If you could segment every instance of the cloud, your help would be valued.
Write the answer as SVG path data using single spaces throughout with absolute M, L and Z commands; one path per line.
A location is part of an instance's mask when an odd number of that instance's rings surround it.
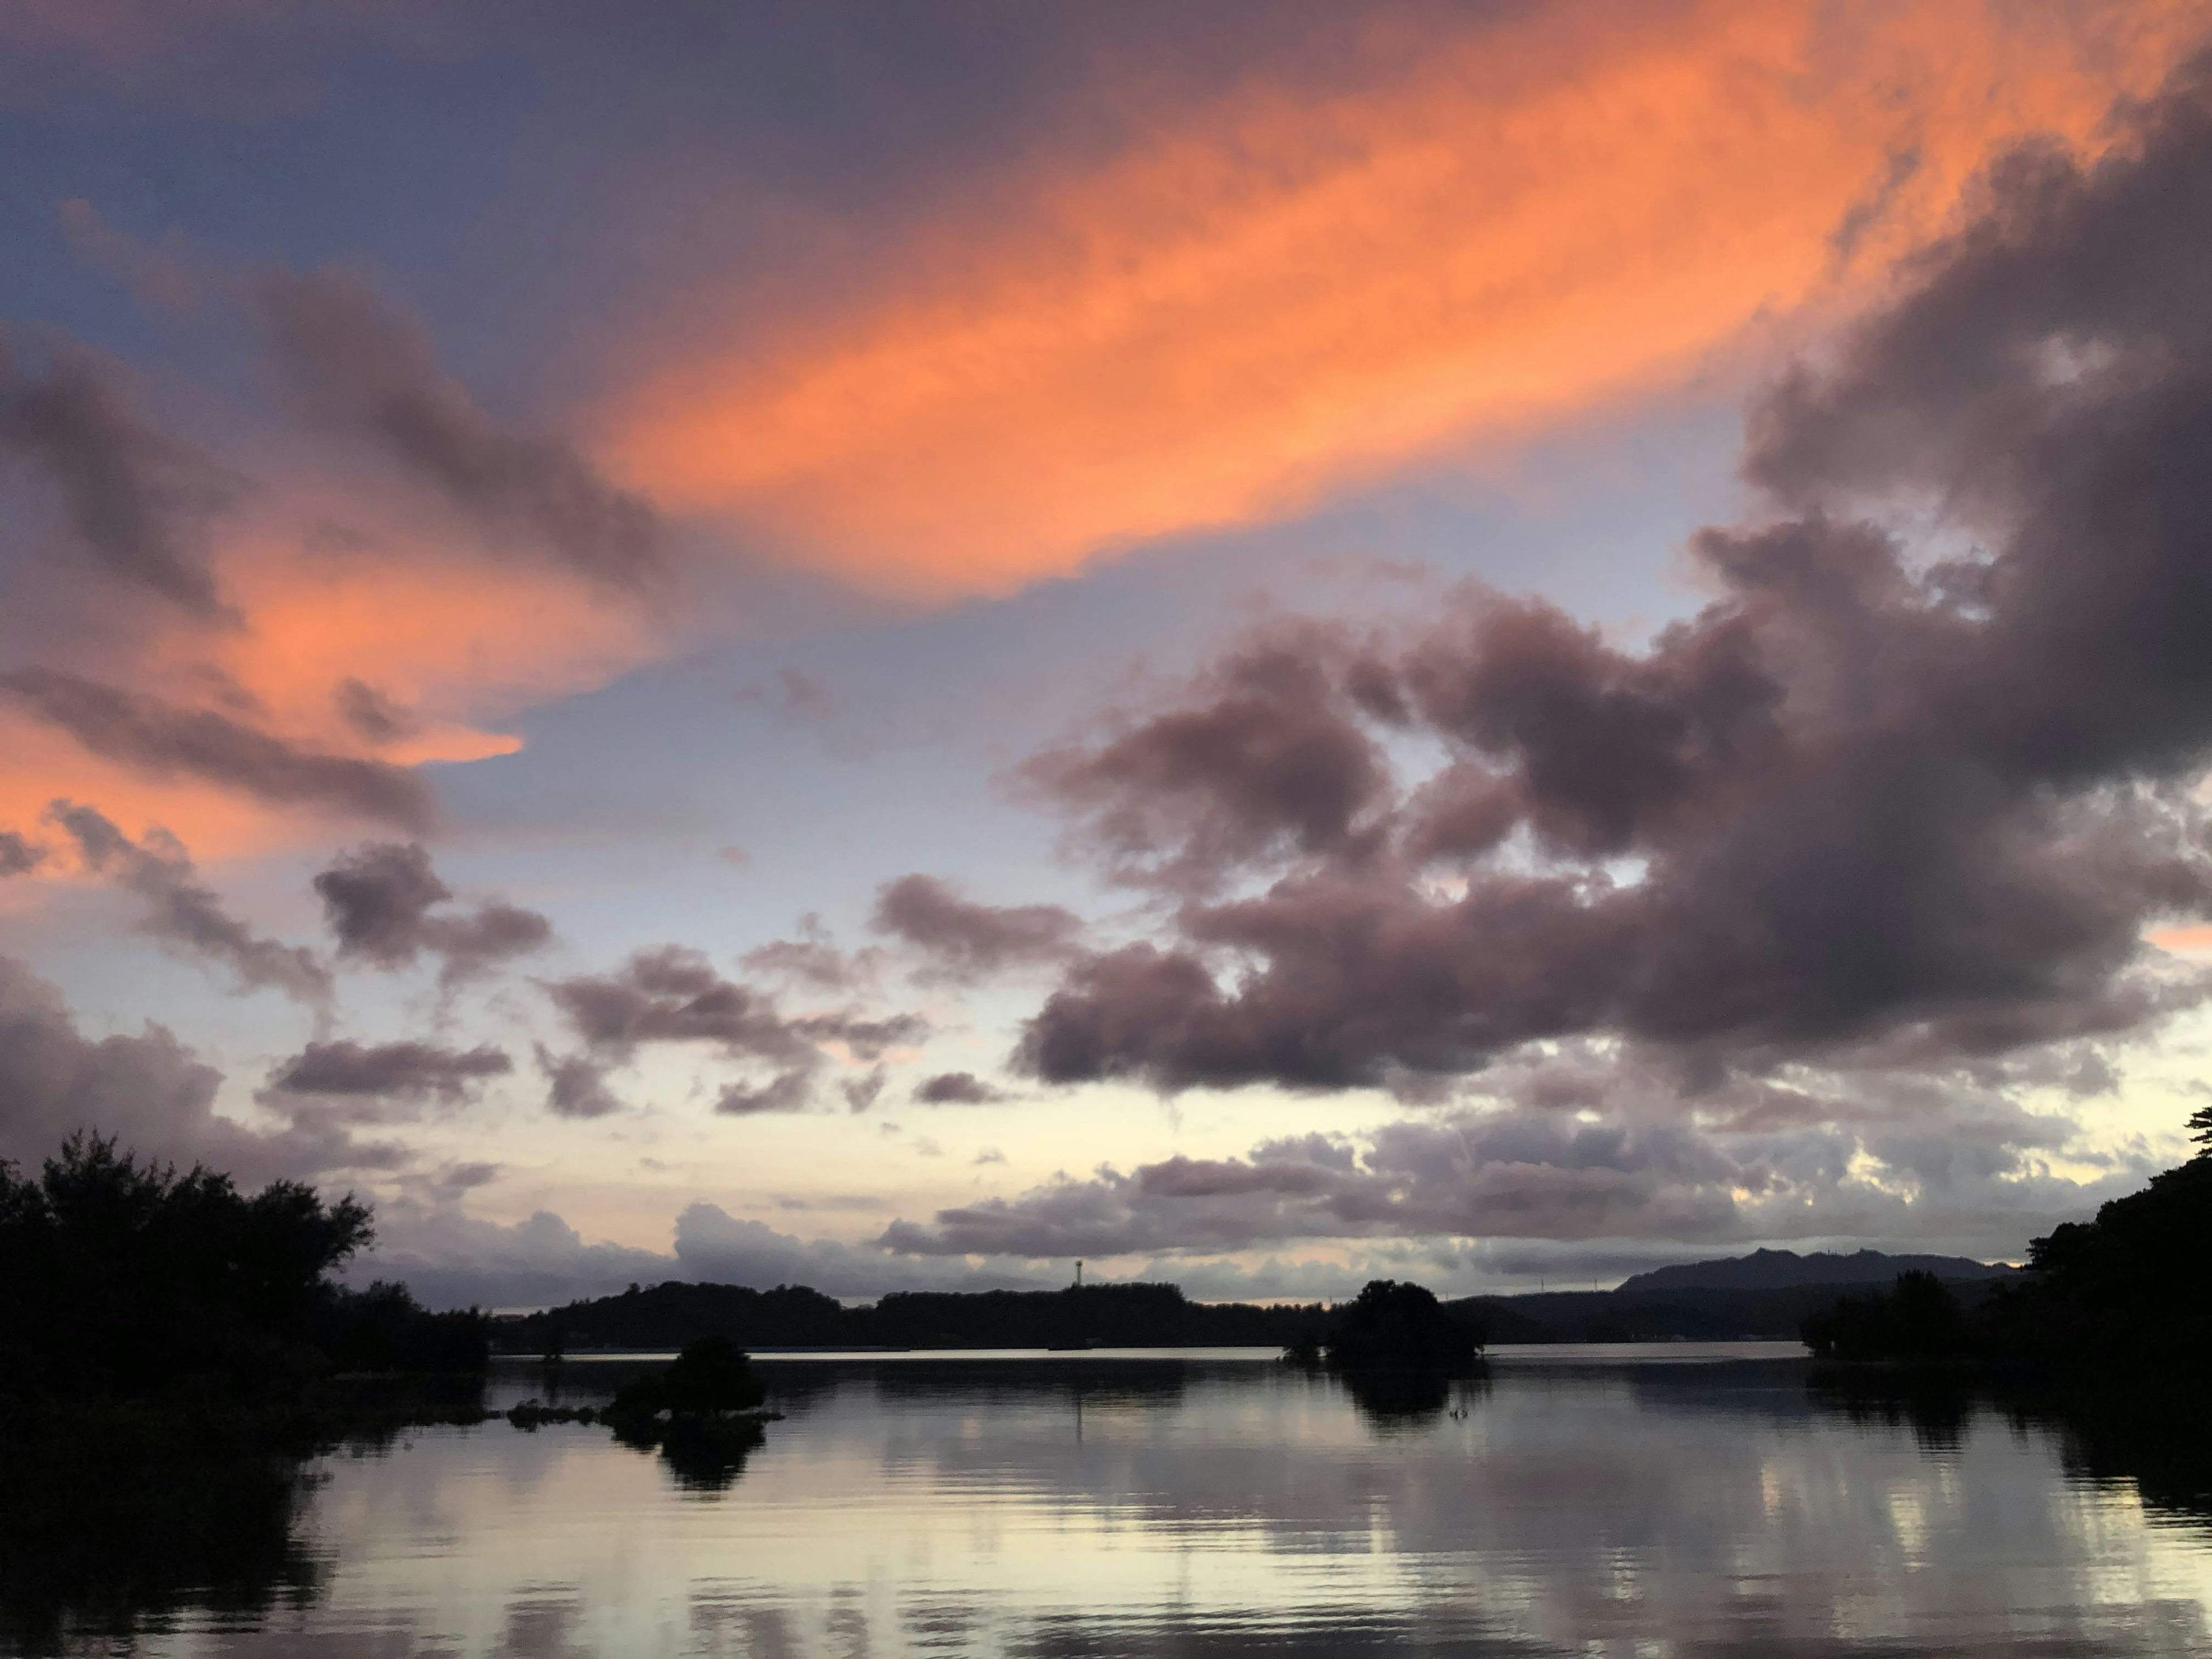
M 670 1280 L 742 1285 L 761 1289 L 795 1283 L 840 1297 L 874 1297 L 895 1290 L 1046 1289 L 1060 1283 L 1011 1263 L 974 1267 L 965 1263 L 902 1257 L 869 1245 L 800 1239 L 704 1202 L 690 1205 L 677 1216 L 670 1253 L 586 1240 L 558 1214 L 543 1210 L 516 1224 L 500 1224 L 466 1215 L 452 1204 L 401 1200 L 380 1206 L 377 1248 L 349 1267 L 349 1276 L 360 1283 L 376 1277 L 401 1278 L 428 1305 L 528 1308 L 622 1291 L 631 1282 L 653 1285 Z
M 737 1116 L 805 1111 L 812 1103 L 813 1067 L 810 1065 L 787 1070 L 757 1085 L 736 1081 L 725 1086 L 717 1097 L 714 1109 L 718 1115 Z
M 441 958 L 441 983 L 448 988 L 485 974 L 507 961 L 543 948 L 553 936 L 550 923 L 542 914 L 500 902 L 489 902 L 465 913 L 434 916 L 429 912 L 453 897 L 452 890 L 434 872 L 428 850 L 419 844 L 366 843 L 344 854 L 312 879 L 343 959 L 357 959 L 389 970 L 411 965 L 425 951 Z
M 732 1116 L 806 1109 L 825 1060 L 824 1045 L 840 1046 L 859 1061 L 874 1063 L 890 1049 L 917 1042 L 928 1034 L 927 1023 L 912 1013 L 868 1018 L 852 1008 L 786 1015 L 766 993 L 718 975 L 702 952 L 669 944 L 635 953 L 617 973 L 542 981 L 544 990 L 591 1052 L 603 1061 L 626 1060 L 643 1043 L 696 1044 L 716 1048 L 727 1059 L 767 1070 L 769 1076 L 731 1082 L 719 1093 L 715 1110 Z
M 992 1103 L 1006 1098 L 1004 1094 L 968 1071 L 933 1074 L 915 1086 L 912 1098 L 921 1104 L 973 1103 Z
M 1091 843 L 1108 853 L 1122 879 L 1172 886 L 1206 886 L 1228 867 L 1283 851 L 1359 860 L 1372 830 L 1362 822 L 1387 797 L 1392 779 L 1379 744 L 1359 719 L 1360 665 L 1335 630 L 1291 622 L 1261 635 L 1200 674 L 1188 705 L 1130 723 L 1103 742 L 1057 747 L 1033 757 L 1021 770 L 1031 786 L 1084 818 Z M 1389 695 L 1386 680 L 1372 694 Z
M 39 867 L 48 855 L 46 848 L 26 839 L 19 831 L 0 832 L 0 878 L 25 874 Z
M 1485 1079 L 1486 1101 L 1384 1124 L 1356 1139 L 1313 1134 L 1261 1143 L 1241 1158 L 1169 1158 L 1123 1172 L 1109 1165 L 1082 1179 L 1063 1175 L 1016 1196 L 944 1209 L 928 1224 L 897 1220 L 877 1242 L 920 1255 L 985 1255 L 1026 1259 L 1220 1253 L 1339 1241 L 1498 1240 L 1583 1246 L 1606 1240 L 1719 1248 L 1787 1239 L 1930 1240 L 1982 1255 L 2016 1256 L 2029 1237 L 2087 1214 L 2155 1167 L 2148 1157 L 2100 1158 L 2082 1146 L 2071 1121 L 2022 1110 L 2008 1098 L 2016 1078 L 1979 1083 L 1961 1075 L 1874 1079 L 1800 1071 L 1782 1080 L 1735 1079 L 1698 1098 L 1693 1117 L 1668 1079 L 1612 1053 L 1509 1062 Z M 2052 1160 L 2102 1170 L 2079 1180 L 2052 1174 Z
M 863 1078 L 848 1081 L 842 1085 L 842 1091 L 851 1112 L 857 1115 L 869 1111 L 881 1097 L 888 1083 L 888 1070 L 879 1063 Z
M 483 410 L 458 383 L 441 373 L 424 331 L 386 305 L 364 280 L 347 271 L 327 270 L 269 276 L 259 285 L 259 302 L 289 382 L 311 415 L 368 436 L 406 473 L 487 527 L 545 549 L 577 573 L 612 587 L 633 589 L 653 586 L 665 574 L 662 527 L 645 499 L 609 484 L 569 443 L 550 435 L 511 432 Z
M 113 579 L 156 595 L 204 620 L 227 616 L 209 566 L 209 522 L 244 489 L 241 480 L 198 450 L 153 428 L 133 407 L 117 365 L 64 341 L 53 347 L 44 378 L 27 380 L 15 368 L 0 341 L 0 453 L 29 460 L 51 484 L 77 549 Z
M 763 316 L 758 288 L 712 270 L 680 273 L 600 421 L 613 466 L 675 511 L 725 511 L 806 562 L 909 593 L 1002 592 L 1109 551 L 1205 526 L 1263 521 L 1470 438 L 1516 435 L 1701 368 L 1778 315 L 1882 290 L 1895 262 L 1943 229 L 1978 167 L 2030 134 L 2094 149 L 2115 102 L 2149 92 L 2197 39 L 2203 15 L 2192 4 L 2087 4 L 2020 21 L 2002 6 L 1862 7 L 1846 29 L 1813 0 L 1759 6 L 1574 0 L 1541 7 L 1419 9 L 1411 20 L 1358 9 L 1243 52 L 1254 71 L 1176 100 L 1173 67 L 1109 52 L 1093 96 L 1117 143 L 1067 135 L 959 179 L 910 232 L 872 241 L 870 273 L 841 268 L 793 317 Z
M 556 1116 L 588 1119 L 612 1115 L 623 1109 L 623 1103 L 612 1092 L 606 1082 L 606 1067 L 584 1054 L 557 1056 L 539 1044 L 535 1050 L 538 1065 L 548 1080 L 547 1109 Z
M 434 811 L 429 789 L 409 771 L 386 763 L 311 750 L 210 709 L 187 709 L 156 698 L 49 668 L 28 667 L 0 674 L 0 691 L 36 718 L 65 732 L 89 752 L 158 779 L 183 775 L 277 806 L 302 806 L 416 829 L 428 825 Z
M 812 1045 L 777 1012 L 771 999 L 756 989 L 725 979 L 714 969 L 703 952 L 670 944 L 639 951 L 617 973 L 547 981 L 544 988 L 580 1037 L 593 1048 L 623 1055 L 644 1042 L 697 1042 L 774 1060 L 794 1060 L 810 1054 Z
M 972 1290 L 1045 1287 L 1038 1277 L 1022 1267 L 1000 1264 L 982 1267 L 905 1260 L 872 1245 L 854 1245 L 830 1240 L 804 1241 L 749 1219 L 735 1218 L 713 1204 L 696 1203 L 681 1212 L 676 1223 L 675 1253 L 686 1275 L 702 1281 L 744 1284 L 763 1288 L 777 1284 L 805 1284 L 831 1296 L 872 1297 L 898 1290 Z
M 872 989 L 879 977 L 883 952 L 872 947 L 848 953 L 838 948 L 816 913 L 801 916 L 796 939 L 775 940 L 747 951 L 741 959 L 742 965 L 756 973 L 775 976 L 817 992 L 840 993 Z
M 449 1203 L 416 1200 L 380 1205 L 376 1246 L 349 1265 L 348 1278 L 361 1285 L 379 1278 L 400 1279 L 429 1307 L 532 1308 L 619 1291 L 631 1282 L 654 1284 L 683 1275 L 678 1263 L 669 1254 L 605 1243 L 587 1243 L 559 1214 L 542 1210 L 515 1224 L 501 1224 L 467 1215 Z
M 336 1170 L 394 1168 L 408 1160 L 404 1150 L 387 1144 L 358 1142 L 340 1125 L 300 1119 L 261 1131 L 216 1115 L 213 1109 L 222 1076 L 161 1026 L 149 1022 L 137 1034 L 92 1037 L 82 1033 L 60 993 L 18 961 L 0 956 L 0 1158 L 30 1163 L 52 1154 L 66 1137 L 80 1129 L 112 1136 L 144 1156 L 187 1164 L 200 1162 L 249 1182 L 312 1176 Z
M 457 1105 L 467 1101 L 486 1080 L 510 1074 L 514 1067 L 507 1054 L 486 1044 L 465 1050 L 410 1041 L 365 1045 L 351 1041 L 314 1042 L 273 1069 L 267 1085 L 268 1094 L 366 1098 Z
M 880 887 L 871 922 L 875 930 L 893 935 L 923 952 L 931 960 L 933 974 L 957 981 L 972 981 L 1011 967 L 1060 960 L 1071 952 L 1083 924 L 1072 912 L 1053 905 L 993 906 L 968 900 L 947 882 L 918 872 L 900 878 Z
M 184 954 L 220 965 L 229 971 L 240 993 L 270 988 L 316 1009 L 328 1011 L 333 988 L 329 970 L 311 951 L 260 936 L 224 908 L 217 894 L 198 880 L 194 866 L 184 847 L 159 829 L 150 830 L 142 842 L 133 842 L 95 808 L 57 800 L 50 811 L 51 819 L 70 835 L 84 865 L 140 898 L 147 907 L 142 931 Z
M 173 231 L 151 246 L 113 228 L 87 199 L 71 198 L 60 204 L 57 216 L 72 254 L 82 262 L 121 283 L 143 307 L 154 312 L 184 313 L 194 309 L 210 292 L 224 285 L 225 275 L 197 253 L 180 234 Z
M 2212 665 L 2193 643 L 2212 629 L 2201 550 L 2212 501 L 2189 459 L 2212 428 L 2212 335 L 2190 286 L 2212 246 L 2212 94 L 2191 82 L 2143 114 L 2136 149 L 2087 170 L 2042 151 L 1998 171 L 1986 215 L 1919 268 L 1919 284 L 1848 339 L 1833 369 L 1796 371 L 1756 407 L 1747 465 L 1778 516 L 1696 537 L 1692 551 L 1717 597 L 1639 652 L 1618 647 L 1547 604 L 1470 589 L 1433 620 L 1380 639 L 1328 624 L 1274 627 L 1194 679 L 1177 702 L 1031 770 L 1069 809 L 1110 872 L 1181 896 L 1172 939 L 1079 957 L 1024 1029 L 1018 1063 L 1050 1081 L 1135 1077 L 1164 1090 L 1263 1082 L 1326 1089 L 1471 1072 L 1528 1041 L 1605 1033 L 1674 1054 L 1686 1074 L 1804 1056 L 1986 1054 L 2139 1027 L 2203 996 L 2206 979 L 2143 945 L 2145 929 L 2212 913 L 2207 814 L 2191 792 L 2212 754 Z M 1439 771 L 1383 762 L 1384 745 L 1445 755 Z M 1905 538 L 1935 502 L 1949 516 L 1936 541 Z
M 418 734 L 422 723 L 379 690 L 357 678 L 346 678 L 339 682 L 332 697 L 340 715 L 347 726 L 366 741 L 377 745 L 389 744 Z

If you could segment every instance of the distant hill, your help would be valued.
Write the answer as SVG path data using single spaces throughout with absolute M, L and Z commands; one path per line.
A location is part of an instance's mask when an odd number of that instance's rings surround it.
M 1759 1249 L 1748 1255 L 1668 1267 L 1632 1276 L 1617 1287 L 1616 1295 L 1637 1295 L 1686 1290 L 1762 1290 L 1815 1285 L 1889 1285 L 1904 1271 L 1924 1271 L 1948 1281 L 1976 1281 L 2013 1278 L 2018 1269 L 1963 1258 L 1925 1255 L 1892 1255 L 1868 1249 L 1846 1254 L 1819 1252 L 1802 1255 L 1789 1250 Z
M 1286 1345 L 1317 1319 L 1318 1308 L 1193 1304 L 1173 1284 L 1108 1284 L 1047 1291 L 894 1292 L 870 1306 L 849 1307 L 805 1286 L 779 1286 L 767 1291 L 734 1285 L 672 1282 L 494 1322 L 491 1340 L 503 1352 L 543 1352 L 550 1348 L 672 1350 L 704 1335 L 722 1336 L 745 1348 L 948 1348 Z

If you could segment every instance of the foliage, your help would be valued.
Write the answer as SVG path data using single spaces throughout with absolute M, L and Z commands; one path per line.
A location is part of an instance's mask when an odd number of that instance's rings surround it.
M 489 1357 L 489 1318 L 474 1310 L 434 1313 L 423 1310 L 404 1285 L 380 1279 L 362 1291 L 331 1285 L 320 1300 L 307 1329 L 312 1341 L 338 1371 L 470 1372 L 483 1370 Z
M 1400 1370 L 1449 1372 L 1474 1367 L 1484 1342 L 1482 1330 L 1467 1316 L 1445 1309 L 1427 1288 L 1408 1282 L 1375 1280 L 1365 1285 L 1354 1300 L 1337 1310 L 1322 1341 L 1332 1365 L 1342 1371 Z
M 1916 1275 L 1903 1275 L 1887 1297 L 1844 1298 L 1805 1322 L 1803 1338 L 1824 1358 L 1918 1360 L 1964 1356 L 1992 1364 L 2077 1371 L 2130 1370 L 2157 1377 L 2202 1376 L 2212 1360 L 2212 1305 L 2201 1291 L 2212 1272 L 2212 1146 L 2185 1164 L 2154 1177 L 2143 1190 L 2104 1204 L 2092 1222 L 2063 1224 L 2031 1245 L 2029 1270 L 2017 1283 L 1998 1284 L 1979 1304 L 1963 1312 L 1941 1285 L 1907 1285 Z M 2191 1120 L 2201 1139 L 2212 1120 L 2209 1108 Z
M 750 1367 L 748 1356 L 726 1339 L 708 1336 L 689 1344 L 669 1367 L 624 1384 L 599 1416 L 623 1442 L 641 1449 L 657 1448 L 681 1484 L 692 1490 L 720 1491 L 734 1482 L 748 1455 L 764 1438 L 757 1410 L 765 1397 L 765 1389 Z
M 485 1320 L 475 1314 L 430 1315 L 401 1285 L 380 1283 L 360 1292 L 334 1285 L 327 1275 L 374 1238 L 369 1209 L 350 1195 L 326 1204 L 311 1186 L 283 1180 L 246 1194 L 225 1173 L 140 1161 L 109 1139 L 76 1133 L 31 1178 L 0 1163 L 0 1389 L 15 1392 L 141 1396 L 187 1388 L 251 1393 L 297 1387 L 332 1370 L 481 1369 L 486 1352 Z
M 1317 1315 L 1318 1309 L 1195 1304 L 1170 1284 L 1091 1285 L 1047 1291 L 894 1292 L 871 1306 L 849 1307 L 805 1286 L 781 1285 L 770 1290 L 672 1281 L 500 1323 L 495 1340 L 507 1352 L 544 1353 L 557 1338 L 568 1348 L 672 1349 L 704 1335 L 721 1335 L 742 1347 L 1036 1347 L 1280 1345 Z
M 1967 1326 L 1957 1298 L 1938 1278 L 1924 1270 L 1910 1270 L 1899 1275 L 1890 1291 L 1840 1297 L 1830 1309 L 1808 1316 L 1803 1326 L 1802 1339 L 1818 1358 L 1851 1361 L 1876 1358 L 1927 1360 L 1960 1357 L 1967 1346 Z
M 668 1368 L 631 1381 L 617 1391 L 605 1415 L 635 1421 L 666 1415 L 672 1418 L 707 1416 L 757 1408 L 765 1397 L 765 1389 L 750 1366 L 749 1357 L 726 1339 L 708 1336 L 689 1344 Z
M 2212 1269 L 2212 1155 L 2200 1153 L 2187 1163 L 2154 1177 L 2144 1190 L 2105 1204 L 2091 1223 L 2063 1224 L 2031 1245 L 2029 1282 L 1991 1300 L 1981 1333 L 1984 1346 L 1995 1354 L 2065 1365 L 2130 1364 L 2173 1375 L 2202 1375 L 2212 1357 L 2212 1310 L 2202 1291 Z

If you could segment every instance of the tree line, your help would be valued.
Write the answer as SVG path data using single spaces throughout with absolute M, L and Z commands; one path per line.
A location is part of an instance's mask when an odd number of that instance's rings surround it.
M 1952 1361 L 2063 1372 L 2097 1371 L 2202 1377 L 2212 1358 L 2212 1304 L 2203 1290 L 2212 1262 L 2212 1107 L 2192 1116 L 2190 1126 L 2202 1149 L 2185 1164 L 2153 1177 L 2144 1190 L 2106 1203 L 2090 1222 L 2063 1224 L 2031 1243 L 2027 1274 L 1995 1287 L 1975 1305 L 1963 1306 L 1949 1288 L 1927 1273 L 1905 1273 L 1886 1292 L 1844 1297 L 1805 1320 L 1802 1335 L 1818 1358 L 1839 1361 Z
M 374 1238 L 371 1212 L 349 1194 L 328 1203 L 309 1185 L 281 1180 L 248 1194 L 228 1174 L 139 1159 L 110 1139 L 77 1133 L 33 1176 L 0 1162 L 0 1387 L 18 1395 L 148 1396 L 186 1388 L 244 1398 L 355 1371 L 464 1372 L 481 1370 L 488 1357 L 488 1319 L 476 1312 L 431 1313 L 401 1285 L 380 1282 L 361 1291 L 338 1285 L 331 1275 Z

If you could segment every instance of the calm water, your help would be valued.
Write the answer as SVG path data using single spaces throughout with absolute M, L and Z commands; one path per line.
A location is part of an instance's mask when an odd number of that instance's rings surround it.
M 763 1361 L 783 1419 L 738 1471 L 681 1473 L 590 1426 L 420 1430 L 380 1452 L 319 1460 L 289 1519 L 288 1565 L 265 1592 L 173 1607 L 131 1638 L 76 1642 L 88 1650 L 187 1655 L 708 1655 L 1421 1653 L 1426 1654 L 2212 1653 L 2212 1528 L 2186 1500 L 2160 1508 L 2158 1473 L 2087 1472 L 2080 1432 L 1955 1401 L 1844 1403 L 1810 1391 L 1793 1347 L 1503 1350 L 1487 1382 L 1378 1401 L 1245 1354 Z M 628 1370 L 619 1362 L 569 1364 L 558 1392 L 572 1402 L 603 1397 Z M 496 1379 L 492 1404 L 553 1394 L 536 1367 L 514 1366 Z

